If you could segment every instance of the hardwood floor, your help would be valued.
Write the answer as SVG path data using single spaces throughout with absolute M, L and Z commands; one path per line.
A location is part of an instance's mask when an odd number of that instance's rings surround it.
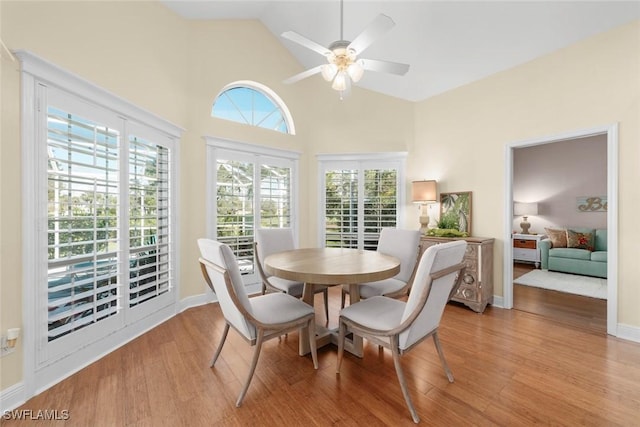
M 526 286 L 514 284 L 514 309 L 520 310 L 543 316 L 550 320 L 579 328 L 583 328 L 601 334 L 606 334 L 607 328 L 607 301 L 604 300 Z M 533 264 L 514 263 L 513 278 L 517 278 L 530 271 L 534 268 Z
M 223 321 L 219 306 L 212 304 L 187 310 L 28 401 L 20 409 L 69 411 L 69 421 L 39 421 L 38 425 L 90 426 L 221 426 L 278 425 L 413 426 L 398 384 L 390 353 L 365 342 L 364 359 L 345 354 L 340 377 L 335 375 L 336 349 L 331 346 L 319 350 L 320 370 L 314 371 L 310 357 L 297 357 L 298 334 L 293 332 L 286 338 L 265 342 L 254 377 L 242 407 L 236 409 L 235 402 L 248 368 L 252 349 L 232 330 L 216 367 L 212 370 L 208 365 L 223 328 Z M 638 426 L 640 410 L 640 344 L 621 340 L 518 310 L 505 310 L 489 306 L 482 315 L 461 306 L 450 304 L 446 308 L 440 330 L 442 346 L 456 381 L 448 383 L 431 340 L 425 341 L 401 359 L 416 408 L 425 426 L 518 426 L 543 425 Z M 340 288 L 330 288 L 330 325 L 335 326 L 340 302 Z M 323 307 L 317 294 L 317 315 L 320 322 L 324 320 Z M 2 426 L 23 426 L 25 421 L 3 420 Z

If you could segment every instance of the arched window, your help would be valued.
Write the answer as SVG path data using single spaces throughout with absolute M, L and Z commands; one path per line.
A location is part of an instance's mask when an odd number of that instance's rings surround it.
M 292 118 L 284 102 L 268 87 L 252 81 L 237 81 L 226 86 L 217 97 L 213 105 L 211 115 L 215 117 L 290 134 L 296 134 Z

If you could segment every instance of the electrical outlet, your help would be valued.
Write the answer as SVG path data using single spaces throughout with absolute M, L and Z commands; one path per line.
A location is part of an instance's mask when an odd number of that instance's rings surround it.
M 3 357 L 15 351 L 15 347 L 8 347 L 7 338 L 6 336 L 2 336 L 0 340 L 0 357 Z

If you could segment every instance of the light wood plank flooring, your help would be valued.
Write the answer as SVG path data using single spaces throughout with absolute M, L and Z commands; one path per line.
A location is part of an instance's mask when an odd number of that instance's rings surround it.
M 398 385 L 390 353 L 365 342 L 365 354 L 362 360 L 346 354 L 340 377 L 335 374 L 336 349 L 332 346 L 319 350 L 320 370 L 314 371 L 310 357 L 297 357 L 298 333 L 265 343 L 254 378 L 242 407 L 236 409 L 235 402 L 248 368 L 252 349 L 232 330 L 216 368 L 210 369 L 208 364 L 222 331 L 223 321 L 219 307 L 212 304 L 187 310 L 28 401 L 21 409 L 69 410 L 70 420 L 54 422 L 39 421 L 37 425 L 92 426 L 278 426 L 293 425 L 392 426 L 413 425 Z M 431 340 L 422 343 L 403 358 L 403 365 L 417 410 L 424 426 L 521 426 L 542 425 L 637 426 L 640 419 L 640 344 L 621 340 L 522 311 L 488 307 L 484 314 L 477 314 L 462 306 L 451 304 L 445 310 L 440 332 L 443 349 L 456 379 L 452 384 L 448 383 Z M 335 325 L 340 302 L 339 287 L 330 289 L 331 325 Z M 324 320 L 321 295 L 317 295 L 317 317 Z M 3 426 L 24 426 L 24 421 L 2 421 Z
M 514 284 L 514 309 L 540 315 L 552 321 L 579 328 L 583 328 L 601 334 L 606 334 L 607 328 L 607 301 L 588 297 L 532 287 Z M 514 263 L 513 275 L 514 279 L 534 269 L 533 264 L 519 263 Z

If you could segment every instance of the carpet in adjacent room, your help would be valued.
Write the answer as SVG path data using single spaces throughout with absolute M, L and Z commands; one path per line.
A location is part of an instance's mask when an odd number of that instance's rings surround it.
M 514 282 L 516 284 L 541 288 L 574 294 L 601 299 L 607 299 L 607 279 L 563 273 L 552 271 L 536 269 L 529 272 L 515 279 Z

